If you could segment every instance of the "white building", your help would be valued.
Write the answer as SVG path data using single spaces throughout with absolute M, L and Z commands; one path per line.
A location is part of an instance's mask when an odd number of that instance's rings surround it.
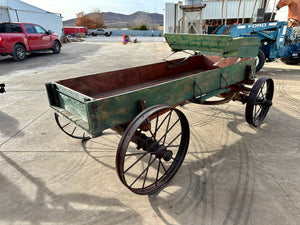
M 63 24 L 62 20 L 61 15 L 49 12 L 34 6 L 26 3 L 19 0 L 0 0 L 0 22 L 16 22 L 33 23 L 38 24 L 42 26 L 47 30 L 51 30 L 57 34 L 61 37 L 63 36 Z
M 180 1 L 177 3 L 165 3 L 164 28 L 164 33 L 202 33 L 206 30 L 206 26 L 211 25 L 230 24 L 238 22 L 243 23 L 255 22 L 259 18 L 258 9 L 263 8 L 265 14 L 264 19 L 269 19 L 272 15 L 276 15 L 275 20 L 287 20 L 288 7 L 283 7 L 280 11 L 276 12 L 276 5 L 279 0 L 190 0 Z M 188 8 L 191 10 L 186 10 Z

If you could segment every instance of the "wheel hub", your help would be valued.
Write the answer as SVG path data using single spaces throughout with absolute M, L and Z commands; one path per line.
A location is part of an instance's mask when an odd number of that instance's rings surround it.
M 17 51 L 17 53 L 19 57 L 23 57 L 24 55 L 24 53 L 21 49 Z
M 167 150 L 166 146 L 162 145 L 160 145 L 151 138 L 150 138 L 143 134 L 141 134 L 138 139 L 139 140 L 137 144 L 137 149 L 142 149 L 153 154 L 159 159 L 164 159 L 165 161 L 169 161 L 172 159 L 173 153 L 172 151 L 168 150 Z
M 264 99 L 257 99 L 256 101 L 256 105 L 261 105 L 269 107 L 271 107 L 273 103 L 272 104 L 272 100 Z
M 167 150 L 165 146 L 161 145 L 158 149 L 156 153 L 156 157 L 160 159 L 162 158 L 166 161 L 170 161 L 171 160 L 173 155 L 172 151 L 168 150 Z

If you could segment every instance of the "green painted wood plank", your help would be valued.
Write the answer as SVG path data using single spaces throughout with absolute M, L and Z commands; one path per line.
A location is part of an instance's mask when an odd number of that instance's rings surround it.
M 56 83 L 54 83 L 55 91 L 57 95 L 59 102 L 59 107 L 64 109 L 77 116 L 86 122 L 88 122 L 88 119 L 86 107 L 86 102 L 93 100 L 93 98 L 91 98 L 78 92 Z
M 170 47 L 173 51 L 186 50 L 190 50 L 199 51 L 205 55 L 221 55 L 225 57 L 233 56 L 246 57 L 253 57 L 257 56 L 258 52 L 259 44 L 259 40 L 256 38 L 233 38 L 227 35 L 207 35 L 185 34 L 165 34 L 166 41 L 167 41 Z
M 53 109 L 59 114 L 70 120 L 72 122 L 83 129 L 89 133 L 91 129 L 90 130 L 89 124 L 80 117 L 77 116 L 73 114 L 67 110 L 59 107 L 51 106 L 52 110 Z

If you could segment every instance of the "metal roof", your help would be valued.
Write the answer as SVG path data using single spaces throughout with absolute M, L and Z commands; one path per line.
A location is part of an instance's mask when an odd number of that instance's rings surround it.
M 47 11 L 34 6 L 19 0 L 0 0 L 0 8 L 7 8 L 20 10 L 25 11 L 42 12 L 47 12 Z
M 229 0 L 224 2 L 223 11 L 223 18 L 227 17 L 227 19 L 235 18 L 239 17 L 240 18 L 246 17 L 244 18 L 252 18 L 253 11 L 254 5 L 255 7 L 254 13 L 255 12 L 256 12 L 259 7 L 259 3 L 255 5 L 255 0 L 243 0 L 239 6 L 240 1 L 234 0 Z M 203 10 L 203 19 L 221 19 L 222 17 L 222 9 L 223 1 L 213 0 L 214 1 L 209 0 L 211 1 L 202 1 L 202 3 L 206 4 L 206 6 Z

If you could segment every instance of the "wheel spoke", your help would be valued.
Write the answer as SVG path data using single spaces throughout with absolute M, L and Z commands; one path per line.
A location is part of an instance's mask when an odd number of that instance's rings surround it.
M 158 143 L 160 143 L 160 142 L 164 137 L 164 140 L 163 145 L 165 142 L 167 134 L 173 129 L 173 127 L 180 121 L 180 117 L 171 127 L 170 129 L 166 130 L 166 133 L 159 139 Z
M 164 168 L 165 174 L 167 171 L 162 161 L 161 163 L 163 170 Z
M 135 153 L 127 154 L 124 156 L 134 156 L 148 154 L 144 152 L 139 152 L 141 153 Z
M 259 91 L 258 96 L 261 96 L 263 99 L 265 95 L 264 92 L 265 88 L 264 90 L 266 82 L 264 82 Z
M 157 186 L 157 183 L 160 169 L 161 161 L 161 159 L 159 159 L 159 163 L 157 171 L 156 177 L 155 181 L 156 179 L 155 183 L 155 186 Z
M 142 188 L 146 187 L 145 186 L 146 181 L 149 169 L 149 166 L 146 171 L 146 172 L 143 184 Z M 151 154 L 148 162 L 148 166 L 150 163 L 152 158 L 152 154 Z
M 72 135 L 73 135 L 77 128 L 76 126 L 75 126 L 71 134 Z
M 263 100 L 267 99 L 266 98 L 266 91 L 264 91 L 262 97 Z
M 166 116 L 163 120 L 159 126 L 156 131 L 158 131 L 164 123 L 169 116 L 170 116 L 171 112 L 171 110 L 168 114 L 167 116 L 166 114 Z
M 68 127 L 66 126 L 70 125 L 70 123 L 68 123 L 63 126 L 61 127 L 63 128 Z
M 170 123 L 172 111 L 170 111 L 170 115 L 168 119 L 168 123 L 166 128 L 166 132 L 165 132 L 163 144 L 165 144 L 166 138 L 167 136 Z
M 126 173 L 134 166 L 148 154 L 148 152 L 145 153 L 135 162 L 128 168 L 122 173 L 124 174 Z
M 260 89 L 263 90 L 266 84 L 266 82 L 263 82 L 263 83 Z
M 156 136 L 158 129 L 159 113 L 157 113 L 155 127 L 154 138 L 156 141 Z
M 139 179 L 150 167 L 154 162 L 156 160 L 156 156 L 151 162 L 149 165 L 148 163 L 148 165 L 144 170 L 131 184 L 131 185 L 128 186 L 131 187 L 135 184 L 138 179 L 139 181 Z
M 168 144 L 167 148 L 171 146 L 178 137 L 182 135 L 182 132 L 180 133 Z M 179 146 L 181 145 L 176 145 Z
M 145 121 L 145 123 L 153 139 L 157 144 L 159 142 L 156 141 L 155 134 L 153 134 L 152 130 L 151 132 L 151 127 L 149 125 L 147 121 Z
M 256 105 L 255 107 L 255 113 L 254 118 L 256 118 L 258 114 L 259 115 L 261 113 L 263 106 L 260 106 L 258 110 L 256 112 Z

